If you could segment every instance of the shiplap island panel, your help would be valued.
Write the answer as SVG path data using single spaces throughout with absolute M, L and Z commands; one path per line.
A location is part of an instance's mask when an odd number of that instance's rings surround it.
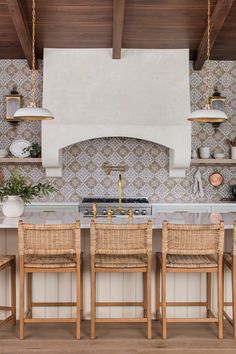
M 225 222 L 226 233 L 225 244 L 225 249 L 231 251 L 231 239 L 233 223 L 236 218 L 236 213 L 232 212 L 224 213 L 220 214 L 216 213 L 196 213 L 178 212 L 166 213 L 160 212 L 151 218 L 153 221 L 153 248 L 152 293 L 152 308 L 153 318 L 155 318 L 155 252 L 161 250 L 161 229 L 163 220 L 167 220 L 174 223 L 191 223 L 195 224 L 210 223 L 216 222 L 222 218 Z M 90 218 L 84 217 L 77 212 L 67 211 L 43 211 L 36 210 L 32 211 L 26 211 L 22 218 L 25 222 L 46 224 L 67 223 L 80 218 L 82 231 L 82 244 L 84 268 L 84 318 L 89 319 L 90 315 L 90 270 L 89 237 Z M 138 274 L 98 274 L 97 287 L 98 301 L 141 301 L 143 292 L 142 287 L 142 276 Z M 33 297 L 35 301 L 46 302 L 51 301 L 55 302 L 60 301 L 74 301 L 75 297 L 75 286 L 74 275 L 68 274 L 52 274 L 35 274 L 33 280 Z M 190 274 L 168 274 L 167 281 L 167 301 L 205 301 L 206 285 L 206 279 L 204 274 Z M 6 218 L 0 213 L 0 254 L 18 254 L 18 243 L 17 232 L 18 218 Z M 104 317 L 115 317 L 142 316 L 142 308 L 118 308 L 105 307 L 98 309 L 97 315 Z M 34 317 L 58 317 L 75 316 L 75 309 L 66 307 L 60 309 L 56 308 L 38 308 L 34 309 Z M 181 308 L 168 308 L 168 315 L 172 317 L 189 317 L 204 316 L 205 312 L 203 308 L 185 307 Z M 2 274 L 0 280 L 7 285 L 0 287 L 0 301 L 4 302 L 9 299 L 9 287 L 7 274 Z M 226 299 L 230 301 L 231 291 L 231 285 L 230 276 L 227 272 L 226 277 L 227 284 L 225 288 L 226 294 Z M 128 223 L 128 217 L 113 217 L 113 223 Z M 17 269 L 17 313 L 19 306 L 19 275 Z M 133 222 L 138 223 L 146 221 L 148 217 L 134 217 Z M 107 218 L 98 218 L 97 222 L 107 222 Z M 213 290 L 213 304 L 216 304 L 216 294 Z M 215 277 L 213 283 L 214 291 L 216 287 Z

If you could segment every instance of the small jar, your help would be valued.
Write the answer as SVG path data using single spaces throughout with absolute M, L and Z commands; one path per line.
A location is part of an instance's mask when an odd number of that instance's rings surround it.
M 231 144 L 231 159 L 236 159 L 236 146 L 232 146 Z
M 198 154 L 197 150 L 192 150 L 191 154 L 191 158 L 193 159 L 197 159 L 198 158 Z

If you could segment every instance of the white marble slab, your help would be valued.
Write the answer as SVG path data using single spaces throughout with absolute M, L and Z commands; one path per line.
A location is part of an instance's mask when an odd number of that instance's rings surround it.
M 195 224 L 207 224 L 216 223 L 222 220 L 225 222 L 225 229 L 233 229 L 233 224 L 236 219 L 236 212 L 218 213 L 199 213 L 177 212 L 172 212 L 168 213 L 159 213 L 151 217 L 143 216 L 133 216 L 133 223 L 142 223 L 152 219 L 154 229 L 162 229 L 162 222 L 165 220 L 172 223 Z M 41 212 L 35 211 L 26 211 L 21 218 L 7 218 L 0 212 L 0 228 L 17 228 L 20 219 L 27 223 L 42 224 L 56 224 L 71 223 L 76 220 L 80 220 L 82 229 L 89 229 L 91 218 L 89 217 L 84 217 L 81 213 L 61 211 L 45 211 Z M 116 216 L 111 220 L 115 224 L 126 224 L 130 222 L 127 216 Z M 107 217 L 97 217 L 96 221 L 99 223 L 107 223 L 108 221 Z

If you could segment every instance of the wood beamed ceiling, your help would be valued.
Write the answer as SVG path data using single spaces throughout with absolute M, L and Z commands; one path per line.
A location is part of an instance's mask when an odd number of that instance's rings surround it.
M 207 20 L 207 0 L 49 0 L 36 0 L 37 17 L 36 34 L 36 42 L 38 59 L 43 57 L 43 48 L 113 48 L 112 58 L 117 59 L 121 58 L 121 48 L 160 48 L 167 49 L 190 48 L 190 59 L 195 61 L 194 66 L 197 70 L 201 69 L 206 58 L 207 34 L 206 30 Z M 31 64 L 31 14 L 32 0 L 0 0 L 0 59 L 25 58 Z M 212 38 L 211 59 L 220 60 L 236 60 L 236 0 L 212 0 Z

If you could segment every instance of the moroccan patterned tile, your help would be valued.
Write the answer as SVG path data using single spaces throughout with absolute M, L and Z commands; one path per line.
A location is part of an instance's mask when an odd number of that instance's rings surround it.
M 211 187 L 208 180 L 210 174 L 214 171 L 214 167 L 200 167 L 205 194 L 204 198 L 197 199 L 193 194 L 193 179 L 198 167 L 194 166 L 186 172 L 186 178 L 181 179 L 175 178 L 169 178 L 168 170 L 169 162 L 168 148 L 150 142 L 137 139 L 115 137 L 109 138 L 95 139 L 72 145 L 63 149 L 62 155 L 64 168 L 62 178 L 46 178 L 44 168 L 37 165 L 21 165 L 18 170 L 25 175 L 30 182 L 49 181 L 59 190 L 42 201 L 68 202 L 78 202 L 85 196 L 118 196 L 118 171 L 107 176 L 102 169 L 102 165 L 106 160 L 112 164 L 123 164 L 127 165 L 127 170 L 123 175 L 123 195 L 135 197 L 148 196 L 151 202 L 170 202 L 217 201 L 224 197 L 230 196 L 230 184 L 236 184 L 236 167 L 221 167 L 217 168 L 222 174 L 224 178 L 224 184 L 218 188 Z M 231 61 L 223 62 L 212 61 L 213 71 L 212 89 L 216 85 L 227 99 L 225 110 L 229 117 L 229 121 L 224 123 L 216 130 L 209 124 L 192 123 L 192 149 L 197 149 L 201 146 L 205 145 L 210 147 L 212 154 L 215 149 L 224 151 L 227 157 L 231 156 L 228 141 L 236 136 L 236 118 L 235 114 L 236 104 L 236 85 L 235 81 L 236 75 L 236 62 Z M 22 122 L 14 124 L 5 121 L 5 95 L 9 93 L 13 85 L 17 85 L 19 93 L 24 96 L 24 104 L 28 104 L 30 100 L 30 71 L 25 60 L 0 60 L 0 129 L 1 135 L 0 148 L 9 148 L 12 141 L 21 138 L 40 143 L 41 138 L 41 122 Z M 193 109 L 203 108 L 206 99 L 205 95 L 206 83 L 205 68 L 199 72 L 194 72 L 190 64 L 191 105 Z M 40 104 L 42 100 L 43 62 L 39 61 L 39 70 L 36 77 L 37 83 L 36 97 Z M 2 171 L 5 179 L 9 177 L 15 167 L 3 165 Z

